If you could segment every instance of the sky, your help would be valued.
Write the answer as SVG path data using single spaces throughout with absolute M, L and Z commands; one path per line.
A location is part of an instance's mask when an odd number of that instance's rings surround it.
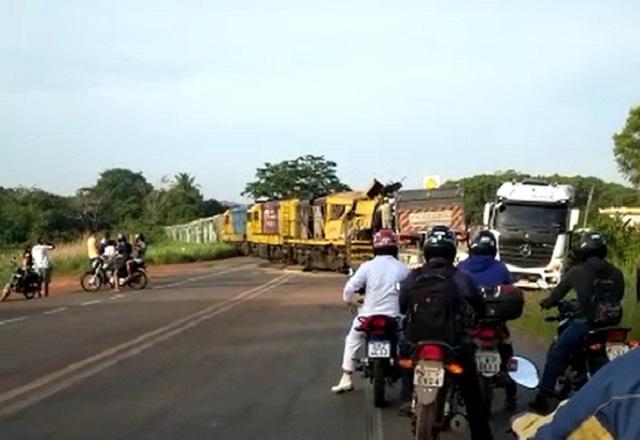
M 612 155 L 612 135 L 622 128 L 630 108 L 640 104 L 640 2 L 635 0 L 435 1 L 273 0 L 134 1 L 0 0 L 0 186 L 36 186 L 57 193 L 72 194 L 77 188 L 94 184 L 100 170 L 121 166 L 142 172 L 153 185 L 182 170 L 195 175 L 206 197 L 241 201 L 240 193 L 261 164 L 317 153 L 337 162 L 339 177 L 354 188 L 364 188 L 374 176 L 383 181 L 404 179 L 405 187 L 420 187 L 425 175 L 437 174 L 446 179 L 510 168 L 533 173 L 584 174 L 622 182 Z

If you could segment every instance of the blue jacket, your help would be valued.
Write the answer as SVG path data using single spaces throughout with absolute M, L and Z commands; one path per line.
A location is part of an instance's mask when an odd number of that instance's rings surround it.
M 478 286 L 496 286 L 506 284 L 511 284 L 512 280 L 511 275 L 505 264 L 491 256 L 485 255 L 471 255 L 469 258 L 459 263 L 458 268 L 470 274 Z
M 588 383 L 564 405 L 559 408 L 551 417 L 541 418 L 542 423 L 532 423 L 518 434 L 523 438 L 539 440 L 576 439 L 583 438 L 609 440 L 635 440 L 640 438 L 640 375 L 637 370 L 640 363 L 640 349 L 635 349 L 605 366 L 587 382 Z

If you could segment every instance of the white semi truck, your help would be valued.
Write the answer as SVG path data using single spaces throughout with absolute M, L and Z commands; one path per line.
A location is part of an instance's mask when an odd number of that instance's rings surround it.
M 551 184 L 534 181 L 525 181 L 520 183 L 510 182 L 503 183 L 497 191 L 496 202 L 485 204 L 484 217 L 484 224 L 495 233 L 498 239 L 499 250 L 498 256 L 507 266 L 516 279 L 516 283 L 520 288 L 547 289 L 558 285 L 565 268 L 570 248 L 571 233 L 578 224 L 580 211 L 573 208 L 575 190 L 572 186 Z

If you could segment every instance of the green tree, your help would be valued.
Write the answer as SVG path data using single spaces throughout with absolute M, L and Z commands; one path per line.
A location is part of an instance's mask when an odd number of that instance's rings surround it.
M 640 105 L 630 110 L 625 126 L 621 132 L 614 134 L 613 138 L 614 142 L 614 155 L 620 171 L 625 175 L 632 184 L 636 187 L 640 185 Z
M 95 186 L 84 190 L 81 195 L 85 198 L 85 207 L 93 212 L 98 222 L 110 226 L 119 225 L 126 221 L 140 219 L 144 211 L 144 203 L 146 196 L 154 189 L 140 172 L 134 172 L 130 170 L 121 168 L 114 168 L 102 172 Z
M 242 195 L 248 195 L 255 199 L 275 199 L 302 198 L 349 190 L 349 187 L 342 183 L 336 175 L 337 163 L 327 160 L 322 156 L 305 155 L 293 160 L 288 160 L 275 164 L 267 163 L 256 171 L 256 180 L 247 184 Z
M 187 222 L 204 216 L 204 200 L 199 188 L 195 181 L 195 176 L 192 176 L 187 173 L 180 173 L 175 175 L 172 183 L 166 195 L 166 220 L 167 224 L 175 224 Z

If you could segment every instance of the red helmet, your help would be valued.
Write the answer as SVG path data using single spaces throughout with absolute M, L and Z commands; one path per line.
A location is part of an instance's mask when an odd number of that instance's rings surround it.
M 398 244 L 396 235 L 393 230 L 389 229 L 381 229 L 375 233 L 373 240 L 373 248 L 376 249 L 393 248 L 397 248 Z

